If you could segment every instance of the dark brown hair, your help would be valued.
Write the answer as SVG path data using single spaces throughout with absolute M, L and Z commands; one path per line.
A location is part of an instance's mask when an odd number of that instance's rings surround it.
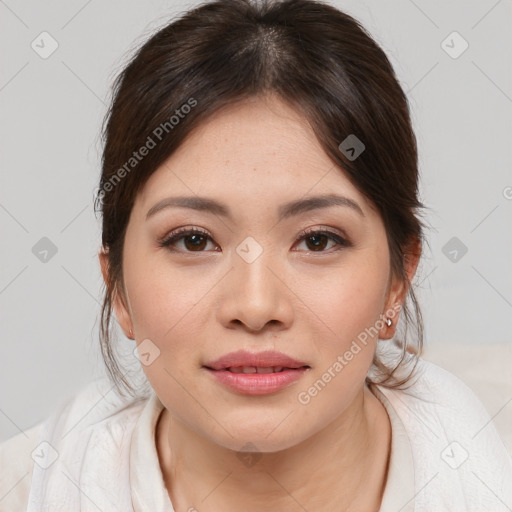
M 418 164 L 416 140 L 412 127 L 407 99 L 384 52 L 357 20 L 328 4 L 313 0 L 216 0 L 201 4 L 165 26 L 144 43 L 115 80 L 112 101 L 104 123 L 102 173 L 95 207 L 102 212 L 102 246 L 108 253 L 109 276 L 101 313 L 100 338 L 102 354 L 113 383 L 133 393 L 133 388 L 118 364 L 112 333 L 112 306 L 116 292 L 123 298 L 122 254 L 126 229 L 135 198 L 150 176 L 176 149 L 193 129 L 222 107 L 253 96 L 273 93 L 306 117 L 326 153 L 361 193 L 371 201 L 381 215 L 386 228 L 392 273 L 407 282 L 404 265 L 409 245 L 414 240 L 423 242 L 423 224 L 419 219 L 419 210 L 424 207 L 418 199 Z M 420 354 L 423 340 L 423 327 L 420 308 L 410 285 L 407 299 L 412 302 L 413 312 L 405 302 L 402 313 L 404 328 L 393 340 L 402 347 L 402 359 L 391 370 L 376 356 L 373 365 L 382 371 L 384 385 L 395 387 L 406 382 L 393 380 L 392 375 L 409 352 Z M 350 135 L 355 135 L 366 147 L 355 160 L 338 146 Z M 408 324 L 415 324 L 414 340 L 408 334 Z

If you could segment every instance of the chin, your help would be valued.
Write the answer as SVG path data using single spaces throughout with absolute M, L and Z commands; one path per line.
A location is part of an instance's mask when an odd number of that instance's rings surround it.
M 224 424 L 225 428 L 232 436 L 222 430 L 222 438 L 211 438 L 217 444 L 233 451 L 243 453 L 247 452 L 266 453 L 276 453 L 294 447 L 302 441 L 307 438 L 307 435 L 301 436 L 297 429 L 292 429 L 291 427 L 283 428 L 281 432 L 279 430 L 283 425 L 276 427 L 276 424 L 271 424 L 267 422 L 263 425 L 259 424 L 250 423 L 233 425 Z

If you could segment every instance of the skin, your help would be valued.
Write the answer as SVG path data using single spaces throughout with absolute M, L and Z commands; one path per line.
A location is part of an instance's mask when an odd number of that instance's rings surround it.
M 374 324 L 394 305 L 403 303 L 408 285 L 392 276 L 385 228 L 378 212 L 324 153 L 304 117 L 274 96 L 254 98 L 225 108 L 203 123 L 151 177 L 138 196 L 129 219 L 123 254 L 124 290 L 114 301 L 115 314 L 127 337 L 131 329 L 138 344 L 148 338 L 161 353 L 144 371 L 164 407 L 156 428 L 156 447 L 164 480 L 175 510 L 228 511 L 378 511 L 385 485 L 390 450 L 391 428 L 385 408 L 364 383 L 378 340 L 370 337 L 367 344 L 306 406 L 298 402 L 298 394 L 312 386 L 361 333 Z M 224 388 L 202 365 L 237 349 L 252 351 L 278 350 L 307 363 L 311 368 L 295 383 L 271 395 L 247 396 Z M 353 199 L 362 209 L 364 216 L 349 207 L 337 206 L 311 211 L 278 221 L 277 208 L 286 202 L 316 195 L 335 193 Z M 163 198 L 180 195 L 207 196 L 224 203 L 232 211 L 232 220 L 207 212 L 175 207 L 163 209 L 146 220 L 147 211 Z M 206 229 L 208 236 L 197 250 L 189 237 L 175 242 L 174 251 L 158 245 L 158 240 L 182 226 Z M 309 238 L 297 239 L 304 228 L 328 229 L 351 241 L 351 246 L 337 246 L 333 239 L 322 238 L 319 250 Z M 235 250 L 248 235 L 254 238 L 264 251 L 256 260 L 248 264 Z M 254 445 L 260 458 L 248 468 L 238 453 L 248 441 Z M 420 250 L 417 245 L 406 260 L 406 271 L 410 281 L 416 272 Z M 384 325 L 377 336 L 382 340 L 393 337 L 398 315 L 391 326 Z M 105 254 L 100 250 L 100 261 L 105 280 L 108 272 Z

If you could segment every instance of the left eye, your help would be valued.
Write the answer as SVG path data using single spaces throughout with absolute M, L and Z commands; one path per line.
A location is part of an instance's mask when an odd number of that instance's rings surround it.
M 341 249 L 341 248 L 350 246 L 350 244 L 347 240 L 335 233 L 330 231 L 320 230 L 314 230 L 301 234 L 299 241 L 309 242 L 313 248 L 308 250 L 315 252 L 324 252 L 325 247 L 329 240 L 334 241 L 334 246 L 338 246 L 337 250 Z
M 159 247 L 166 247 L 172 252 L 181 252 L 174 247 L 182 241 L 185 248 L 185 252 L 203 252 L 208 241 L 213 241 L 207 232 L 197 229 L 188 229 L 186 228 L 170 234 L 159 242 Z M 331 241 L 334 247 L 338 246 L 338 250 L 352 245 L 345 239 L 336 233 L 324 230 L 311 230 L 313 231 L 302 232 L 297 241 L 309 244 L 308 250 L 312 252 L 325 252 L 326 245 Z

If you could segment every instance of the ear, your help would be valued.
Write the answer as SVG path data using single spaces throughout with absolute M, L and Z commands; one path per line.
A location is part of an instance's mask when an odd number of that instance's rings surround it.
M 117 286 L 115 286 L 112 296 L 112 304 L 116 318 L 126 337 L 130 339 L 134 339 L 133 332 L 133 325 L 131 320 L 131 316 L 122 292 L 120 294 Z M 109 272 L 108 255 L 102 247 L 98 255 L 102 274 L 105 285 L 110 290 L 109 277 Z
M 384 325 L 379 334 L 380 339 L 391 339 L 395 334 L 399 318 L 399 309 L 397 309 L 397 305 L 403 306 L 409 289 L 409 283 L 412 282 L 418 266 L 421 254 L 421 241 L 415 237 L 408 245 L 404 253 L 404 270 L 409 282 L 405 282 L 396 276 L 391 276 L 386 299 L 386 307 L 382 314 L 385 321 L 387 316 L 392 320 L 392 325 Z M 393 316 L 386 314 L 390 312 L 395 312 Z

